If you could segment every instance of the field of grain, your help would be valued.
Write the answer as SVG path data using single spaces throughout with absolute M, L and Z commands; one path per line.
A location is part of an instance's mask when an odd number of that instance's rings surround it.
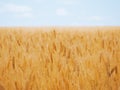
M 0 30 L 0 89 L 3 90 L 120 90 L 120 27 L 83 27 L 59 28 L 56 27 L 52 28 L 5 28 L 1 27 Z

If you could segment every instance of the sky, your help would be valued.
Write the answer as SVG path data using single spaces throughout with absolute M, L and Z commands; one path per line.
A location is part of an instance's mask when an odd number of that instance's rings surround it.
M 120 24 L 120 0 L 0 0 L 0 26 L 119 26 Z

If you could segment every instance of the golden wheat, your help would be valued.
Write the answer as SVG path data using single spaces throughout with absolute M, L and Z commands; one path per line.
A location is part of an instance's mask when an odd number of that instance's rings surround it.
M 67 28 L 63 28 L 0 28 L 0 90 L 7 90 L 120 90 L 120 27 L 115 27 L 107 28 L 109 27 L 83 28 L 75 27 Z

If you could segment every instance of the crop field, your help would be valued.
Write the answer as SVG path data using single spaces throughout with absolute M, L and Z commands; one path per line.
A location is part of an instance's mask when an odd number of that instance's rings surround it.
M 20 27 L 1 27 L 0 30 L 0 90 L 120 90 L 120 27 L 45 27 L 47 28 L 41 27 L 42 28 L 28 27 L 24 28 Z

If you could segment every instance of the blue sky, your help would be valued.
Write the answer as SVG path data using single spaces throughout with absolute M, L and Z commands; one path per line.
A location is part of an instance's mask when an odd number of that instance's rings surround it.
M 0 26 L 102 26 L 109 26 L 119 26 L 120 24 L 120 0 L 1 0 L 0 3 Z

